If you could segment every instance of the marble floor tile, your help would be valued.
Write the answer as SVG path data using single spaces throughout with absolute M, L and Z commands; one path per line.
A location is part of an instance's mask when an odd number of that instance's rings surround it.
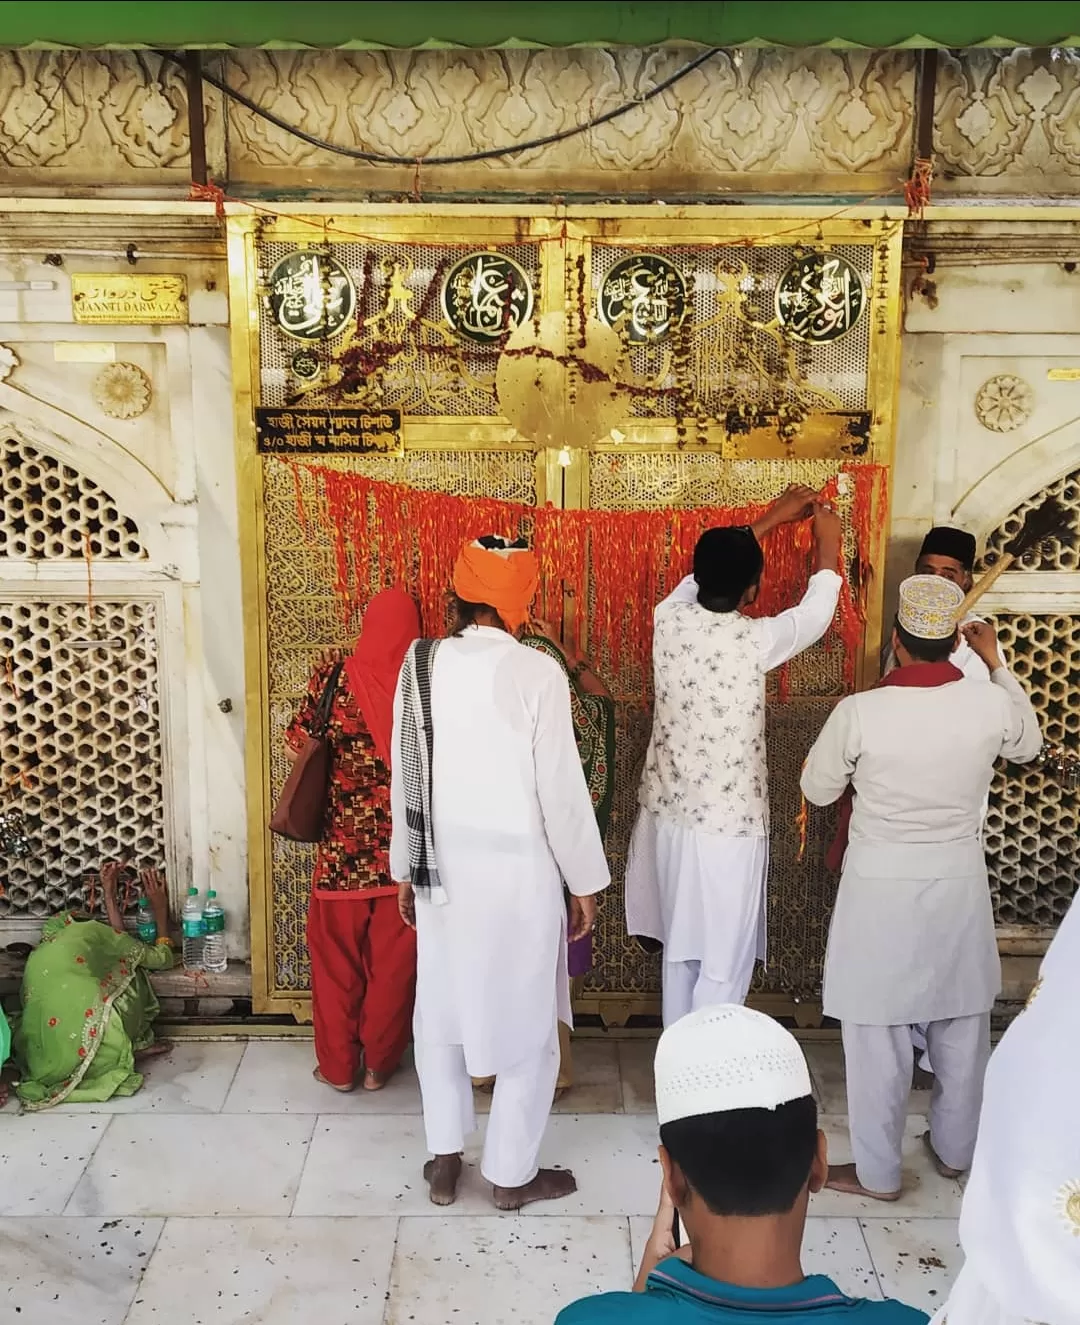
M 815 1217 L 807 1219 L 802 1246 L 802 1264 L 805 1275 L 821 1274 L 831 1278 L 843 1293 L 852 1297 L 878 1299 L 882 1296 L 872 1260 L 858 1221 L 855 1217 L 838 1218 Z
M 4 1114 L 0 1119 L 0 1216 L 61 1215 L 110 1123 L 109 1119 L 88 1114 L 78 1117 L 50 1114 Z
M 161 1114 L 115 1117 L 73 1195 L 66 1213 L 78 1215 L 128 1216 L 177 1215 L 288 1215 L 292 1208 L 315 1120 L 311 1117 L 269 1117 Z
M 396 1219 L 178 1219 L 168 1220 L 125 1325 L 252 1325 L 313 1325 L 317 1322 L 379 1325 L 383 1320 L 397 1228 Z M 75 1325 L 88 1325 L 85 1317 Z
M 162 1229 L 162 1220 L 139 1221 L 63 1218 L 0 1219 L 0 1321 L 25 1321 L 29 1325 L 123 1325 L 145 1268 Z
M 922 1216 L 957 1219 L 963 1192 L 958 1182 L 940 1177 L 932 1166 L 921 1141 L 927 1125 L 924 1117 L 908 1116 L 902 1151 L 903 1173 L 903 1193 L 897 1202 L 890 1204 L 827 1190 L 820 1192 L 811 1199 L 810 1213 L 815 1216 L 880 1218 L 886 1213 L 894 1218 Z M 852 1155 L 846 1119 L 821 1115 L 821 1125 L 828 1139 L 830 1162 L 837 1164 L 851 1162 Z
M 541 1151 L 540 1164 L 573 1170 L 578 1184 L 577 1194 L 555 1204 L 534 1206 L 536 1214 L 583 1215 L 654 1215 L 660 1190 L 661 1172 L 657 1154 L 658 1134 L 655 1118 L 647 1115 L 598 1116 L 566 1115 L 551 1118 Z
M 653 1216 L 638 1215 L 629 1217 L 630 1243 L 632 1272 L 632 1276 L 636 1277 L 652 1227 Z
M 957 1221 L 949 1219 L 919 1218 L 868 1218 L 861 1219 L 863 1230 L 884 1295 L 921 1309 L 932 1315 L 945 1303 L 950 1286 L 961 1269 L 964 1257 L 958 1240 Z
M 575 1218 L 554 1214 L 542 1219 L 522 1217 L 404 1218 L 400 1223 L 385 1325 L 522 1325 L 550 1325 L 561 1308 L 580 1297 L 628 1287 L 630 1272 L 629 1238 L 626 1218 Z
M 382 1091 L 368 1092 L 358 1088 L 347 1095 L 313 1079 L 315 1060 L 312 1041 L 253 1041 L 248 1044 L 223 1108 L 224 1113 L 273 1114 L 360 1114 L 417 1115 L 421 1113 L 420 1093 L 410 1054 L 397 1073 Z
M 429 1214 L 434 1210 L 421 1172 L 428 1155 L 421 1118 L 413 1117 L 365 1116 L 349 1117 L 327 1116 L 317 1121 L 293 1213 L 297 1216 L 384 1216 Z M 479 1133 L 471 1138 L 465 1153 L 466 1164 L 455 1205 L 446 1209 L 454 1215 L 492 1212 L 490 1186 L 482 1181 L 478 1169 L 481 1139 Z
M 216 1113 L 221 1109 L 244 1053 L 244 1045 L 239 1043 L 181 1042 L 176 1043 L 169 1054 L 149 1060 L 142 1069 L 144 1073 L 144 1085 L 134 1096 L 97 1103 L 62 1104 L 55 1111 L 60 1114 L 113 1113 Z
M 572 1048 L 573 1064 L 573 1085 L 563 1098 L 553 1104 L 553 1113 L 615 1114 L 622 1111 L 622 1095 L 618 1057 L 618 1043 L 590 1037 L 574 1039 Z M 477 1114 L 487 1114 L 491 1109 L 491 1093 L 477 1090 L 473 1095 Z
M 618 1044 L 624 1110 L 628 1113 L 638 1113 L 655 1114 L 655 1099 L 653 1073 L 653 1064 L 656 1048 L 656 1040 L 652 1038 L 621 1039 Z

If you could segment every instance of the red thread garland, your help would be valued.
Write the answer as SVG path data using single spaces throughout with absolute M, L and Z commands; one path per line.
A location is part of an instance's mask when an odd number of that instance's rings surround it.
M 419 601 L 425 633 L 439 635 L 445 629 L 447 597 L 454 561 L 464 541 L 489 533 L 529 537 L 540 562 L 544 613 L 558 617 L 561 592 L 568 591 L 577 603 L 576 626 L 587 625 L 591 654 L 608 676 L 619 676 L 637 697 L 647 694 L 651 671 L 652 609 L 689 570 L 695 541 L 710 526 L 752 524 L 765 510 L 764 504 L 735 508 L 651 509 L 628 512 L 535 508 L 488 498 L 463 498 L 380 481 L 315 465 L 305 465 L 322 495 L 323 514 L 334 545 L 337 591 L 347 628 L 374 591 L 391 583 L 406 586 Z M 844 469 L 851 490 L 850 518 L 855 554 L 841 569 L 843 586 L 829 641 L 842 647 L 845 682 L 852 687 L 865 621 L 867 578 L 874 533 L 882 515 L 884 469 L 874 465 L 852 465 Z M 764 538 L 766 569 L 751 615 L 774 615 L 794 605 L 803 594 L 811 568 L 812 532 L 809 523 L 776 529 Z M 301 501 L 297 482 L 298 509 L 305 528 L 313 515 Z M 836 479 L 826 485 L 825 496 L 836 499 Z M 787 676 L 780 674 L 780 698 L 787 698 Z

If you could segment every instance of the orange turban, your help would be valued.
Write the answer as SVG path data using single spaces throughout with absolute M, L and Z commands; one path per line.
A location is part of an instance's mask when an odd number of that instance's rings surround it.
M 514 634 L 527 622 L 531 605 L 538 589 L 539 569 L 535 555 L 523 544 L 512 544 L 501 538 L 488 537 L 466 544 L 458 557 L 453 574 L 453 590 L 464 602 L 485 604 L 495 609 L 509 631 Z

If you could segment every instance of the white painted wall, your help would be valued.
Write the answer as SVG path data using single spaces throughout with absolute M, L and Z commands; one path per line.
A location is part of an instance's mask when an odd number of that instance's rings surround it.
M 161 682 L 168 741 L 175 894 L 189 879 L 201 889 L 215 886 L 227 912 L 231 956 L 248 957 L 249 943 L 243 755 L 243 638 L 226 288 L 223 265 L 195 260 L 140 264 L 139 270 L 184 271 L 189 281 L 191 325 L 186 327 L 86 327 L 73 324 L 67 271 L 125 270 L 123 260 L 70 257 L 61 271 L 20 256 L 0 255 L 0 281 L 53 282 L 53 290 L 0 290 L 0 339 L 20 360 L 0 384 L 0 411 L 26 438 L 99 483 L 138 525 L 150 558 L 147 563 L 95 564 L 94 580 L 160 594 L 164 612 Z M 56 362 L 57 341 L 115 344 L 117 359 L 136 363 L 152 379 L 152 407 L 135 420 L 106 417 L 91 399 L 90 386 L 100 364 Z M 0 577 L 14 586 L 41 583 L 84 591 L 86 566 L 0 563 Z

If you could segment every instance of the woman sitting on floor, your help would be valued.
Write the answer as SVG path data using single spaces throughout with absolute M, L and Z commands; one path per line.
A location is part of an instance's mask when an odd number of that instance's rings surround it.
M 109 925 L 94 920 L 80 921 L 67 912 L 46 920 L 40 945 L 28 957 L 22 984 L 22 1011 L 13 1024 L 13 1057 L 21 1076 L 15 1090 L 27 1110 L 42 1110 L 64 1102 L 99 1102 L 136 1093 L 144 1082 L 136 1069 L 136 1056 L 165 1052 L 169 1045 L 154 1042 L 153 1024 L 160 1008 L 145 971 L 170 969 L 175 961 L 168 937 L 169 911 L 165 877 L 155 869 L 142 870 L 141 883 L 153 910 L 159 938 L 153 947 L 126 933 L 118 893 L 119 863 L 109 862 L 100 873 Z

